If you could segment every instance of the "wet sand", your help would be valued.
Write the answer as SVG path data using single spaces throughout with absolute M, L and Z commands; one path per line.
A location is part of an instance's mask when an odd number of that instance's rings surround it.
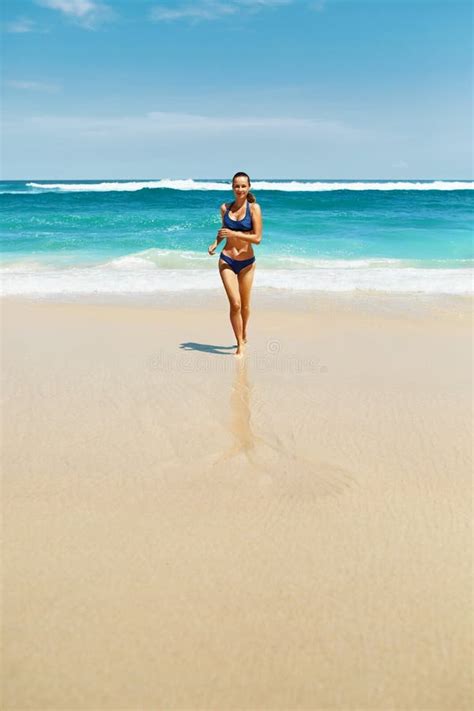
M 188 303 L 40 303 L 11 299 L 2 301 L 3 583 L 3 708 L 54 710 L 182 709 L 251 710 L 459 710 L 472 708 L 472 381 L 471 300 L 463 298 L 337 296 L 265 299 L 255 294 L 246 358 L 237 361 L 224 298 L 204 295 Z

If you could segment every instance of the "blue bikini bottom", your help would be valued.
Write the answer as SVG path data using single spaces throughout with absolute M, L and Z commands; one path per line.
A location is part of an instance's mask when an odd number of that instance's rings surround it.
M 226 255 L 221 253 L 219 258 L 224 261 L 231 267 L 235 274 L 239 274 L 241 270 L 248 266 L 254 262 L 255 262 L 255 256 L 249 259 L 243 260 L 236 260 L 231 258 Z

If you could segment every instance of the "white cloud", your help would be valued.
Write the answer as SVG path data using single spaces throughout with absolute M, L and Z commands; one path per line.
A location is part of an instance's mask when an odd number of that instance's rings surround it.
M 295 1 L 293 0 L 229 0 L 225 1 L 217 0 L 187 0 L 187 2 L 183 2 L 164 5 L 165 4 L 156 5 L 151 11 L 150 15 L 151 19 L 156 21 L 188 19 L 197 20 L 216 20 L 240 12 L 244 10 L 248 12 L 257 12 L 262 9 L 287 5 Z
M 115 18 L 115 13 L 109 5 L 91 0 L 36 0 L 36 3 L 44 7 L 62 12 L 63 14 L 78 24 L 87 29 L 94 29 L 103 22 L 109 21 Z
M 53 92 L 58 91 L 60 87 L 58 85 L 35 81 L 15 80 L 6 80 L 5 83 L 6 85 L 16 89 L 30 91 L 28 90 L 47 92 Z
M 323 10 L 326 4 L 326 0 L 314 0 L 307 6 L 311 9 L 319 12 Z
M 254 10 L 265 8 L 277 7 L 291 4 L 296 0 L 236 0 L 237 7 L 244 5 L 249 7 L 249 9 L 256 9 Z
M 12 33 L 26 33 L 35 31 L 36 25 L 34 21 L 28 18 L 21 17 L 10 22 L 6 23 L 6 31 Z
M 196 114 L 153 111 L 144 115 L 112 117 L 59 116 L 55 115 L 30 116 L 5 122 L 5 128 L 14 133 L 26 131 L 37 134 L 65 134 L 76 137 L 85 137 L 100 136 L 107 140 L 115 140 L 119 138 L 152 137 L 165 137 L 178 134 L 197 137 L 232 132 L 238 136 L 262 131 L 272 132 L 272 135 L 293 133 L 297 135 L 304 133 L 314 138 L 334 138 L 340 140 L 364 137 L 364 131 L 339 120 L 284 116 L 274 117 L 242 116 L 208 116 Z
M 236 12 L 236 7 L 228 3 L 218 2 L 211 0 L 205 0 L 197 2 L 171 6 L 158 5 L 151 10 L 150 16 L 152 20 L 157 21 L 167 20 L 190 19 L 213 20 Z

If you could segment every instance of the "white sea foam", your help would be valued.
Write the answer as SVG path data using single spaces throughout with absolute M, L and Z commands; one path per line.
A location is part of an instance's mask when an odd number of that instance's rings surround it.
M 211 258 L 206 252 L 168 250 L 156 248 L 151 248 L 143 251 L 122 256 L 111 260 L 101 265 L 102 267 L 123 270 L 137 267 L 147 269 L 152 268 L 190 270 L 201 268 L 209 270 L 215 268 L 218 254 Z M 296 270 L 301 269 L 332 269 L 336 268 L 349 269 L 355 269 L 363 267 L 377 267 L 390 266 L 399 267 L 405 265 L 410 267 L 411 263 L 400 260 L 387 258 L 373 258 L 345 260 L 341 259 L 317 259 L 292 255 L 269 254 L 258 256 L 259 268 L 267 270 L 276 269 Z
M 49 297 L 57 295 L 132 294 L 150 294 L 162 292 L 178 293 L 184 291 L 221 289 L 222 285 L 217 270 L 217 263 L 209 257 L 208 268 L 166 268 L 144 258 L 129 255 L 103 264 L 86 267 L 59 268 L 46 265 L 19 263 L 6 265 L 1 271 L 1 291 L 4 296 L 19 295 Z M 473 270 L 468 268 L 446 268 L 430 269 L 397 265 L 395 260 L 360 260 L 350 262 L 342 260 L 320 260 L 310 268 L 264 268 L 260 257 L 255 277 L 255 287 L 302 291 L 342 292 L 358 290 L 370 290 L 383 292 L 441 294 L 471 294 L 473 290 Z
M 292 192 L 320 192 L 340 190 L 360 191 L 371 190 L 385 191 L 402 190 L 440 190 L 445 191 L 474 189 L 474 181 L 448 181 L 438 180 L 426 182 L 414 181 L 356 181 L 352 182 L 340 181 L 336 182 L 326 181 L 275 181 L 255 180 L 252 184 L 252 190 L 272 190 Z M 50 183 L 28 182 L 27 186 L 41 191 L 82 192 L 137 191 L 144 189 L 161 189 L 165 188 L 186 191 L 192 190 L 205 191 L 231 191 L 231 186 L 230 182 L 203 181 L 191 179 L 162 179 L 151 181 L 106 182 L 86 183 Z

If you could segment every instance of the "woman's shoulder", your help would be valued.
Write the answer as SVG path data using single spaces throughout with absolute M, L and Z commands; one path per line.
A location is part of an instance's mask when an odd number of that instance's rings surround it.
M 261 212 L 261 210 L 260 206 L 257 202 L 248 203 L 250 204 L 250 209 L 255 212 Z
M 222 203 L 220 207 L 220 209 L 223 213 L 224 212 L 228 209 L 229 209 L 232 203 L 230 202 L 228 203 Z

